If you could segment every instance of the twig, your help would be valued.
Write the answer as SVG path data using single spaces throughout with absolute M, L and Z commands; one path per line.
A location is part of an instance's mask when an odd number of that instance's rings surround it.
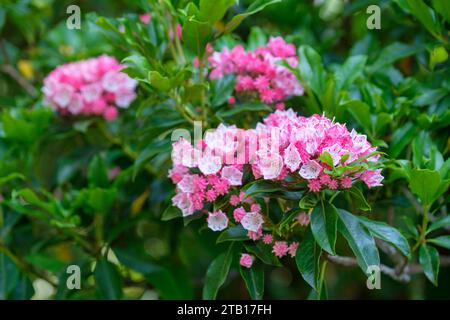
M 393 279 L 402 282 L 409 282 L 411 274 L 423 273 L 423 268 L 418 264 L 407 264 L 403 270 L 402 274 L 398 274 L 396 268 L 392 268 L 387 266 L 383 264 L 380 264 L 380 271 L 385 274 L 389 276 Z M 358 263 L 356 259 L 352 257 L 342 256 L 335 256 L 327 255 L 326 258 L 329 261 L 335 264 L 348 267 L 357 267 Z M 446 256 L 440 256 L 440 267 L 450 266 L 450 257 Z
M 34 98 L 35 98 L 39 95 L 38 94 L 36 90 L 33 85 L 32 85 L 23 77 L 20 74 L 13 66 L 8 64 L 3 64 L 5 65 L 0 66 L 0 70 L 5 73 L 7 74 L 17 82 L 28 94 Z

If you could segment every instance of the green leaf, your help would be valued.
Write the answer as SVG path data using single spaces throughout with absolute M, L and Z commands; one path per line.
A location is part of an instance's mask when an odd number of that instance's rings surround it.
M 13 291 L 18 283 L 19 279 L 19 270 L 15 263 L 6 255 L 0 251 L 0 300 L 4 300 L 8 298 L 9 294 Z
M 238 114 L 243 113 L 251 112 L 266 111 L 268 112 L 272 110 L 268 105 L 261 103 L 244 103 L 246 104 L 234 105 L 233 105 L 232 109 L 222 110 L 218 111 L 216 114 L 217 118 L 221 119 L 225 119 Z
M 176 207 L 171 204 L 164 210 L 164 211 L 161 217 L 161 220 L 164 221 L 168 221 L 176 218 L 180 218 L 182 217 L 182 213 L 179 208 Z
M 400 59 L 417 53 L 424 50 L 424 46 L 408 45 L 396 42 L 384 48 L 381 52 L 378 58 L 369 69 L 371 73 L 375 72 L 382 68 L 392 64 L 396 61 Z
M 26 180 L 26 178 L 23 174 L 15 172 L 14 172 L 0 178 L 0 186 L 9 182 L 13 180 L 19 179 L 20 180 Z
M 249 16 L 254 14 L 264 9 L 266 6 L 280 2 L 282 1 L 280 0 L 254 0 L 244 13 L 239 14 L 235 16 L 226 24 L 224 33 L 228 33 L 232 32 L 235 28 L 237 28 L 242 21 Z
M 412 140 L 417 134 L 419 130 L 415 127 L 413 123 L 409 122 L 402 127 L 397 129 L 393 134 L 389 149 L 389 154 L 392 159 L 397 158 L 403 150 Z
M 437 171 L 426 169 L 412 169 L 409 178 L 409 184 L 411 191 L 419 197 L 422 202 L 423 206 L 429 206 L 444 193 L 447 189 L 450 181 L 446 180 L 442 181 L 439 172 Z
M 148 75 L 148 79 L 151 85 L 155 88 L 161 91 L 167 91 L 171 89 L 171 84 L 170 79 L 166 77 L 161 75 L 158 71 L 149 71 Z
M 145 275 L 146 280 L 155 287 L 159 295 L 164 299 L 182 299 L 191 298 L 191 295 L 185 296 L 182 289 L 183 285 L 178 282 L 173 271 L 166 267 L 160 265 L 144 252 L 140 252 L 136 246 L 128 246 L 126 247 L 114 247 L 113 250 L 120 262 L 124 265 Z M 144 251 L 143 247 L 141 250 Z M 185 283 L 189 281 L 184 281 Z
M 199 11 L 200 11 L 199 16 L 200 21 L 208 21 L 213 24 L 221 20 L 225 14 L 229 7 L 233 6 L 236 2 L 236 0 L 217 0 L 213 1 L 207 0 L 200 0 Z
M 171 148 L 169 141 L 163 140 L 158 140 L 151 143 L 144 148 L 139 154 L 134 162 L 133 175 L 134 178 L 141 168 L 145 166 L 146 163 L 156 156 L 162 153 L 168 152 Z
M 419 261 L 423 268 L 426 276 L 436 287 L 438 280 L 439 264 L 440 264 L 438 251 L 433 247 L 424 244 L 420 247 L 419 254 Z
M 375 221 L 369 219 L 364 217 L 359 217 L 359 219 L 364 226 L 369 230 L 372 235 L 391 244 L 398 249 L 401 253 L 409 258 L 411 253 L 409 244 L 405 237 L 396 229 L 383 222 Z
M 98 155 L 96 155 L 91 161 L 88 168 L 88 176 L 89 186 L 92 187 L 99 187 L 104 188 L 108 187 L 109 183 L 108 175 L 106 166 L 102 157 Z
M 265 181 L 261 180 L 259 180 L 247 185 L 245 188 L 245 198 L 261 194 L 274 193 L 272 192 L 280 191 L 280 187 L 274 185 Z
M 10 295 L 12 300 L 30 300 L 34 294 L 35 292 L 32 284 L 30 280 L 26 275 L 22 273 L 20 276 L 18 281 L 14 289 Z
M 186 12 L 187 15 L 184 22 L 182 30 L 183 34 L 183 43 L 185 43 L 188 49 L 192 51 L 194 54 L 202 59 L 205 52 L 206 46 L 210 39 L 213 33 L 212 24 L 209 22 L 199 21 L 200 12 L 193 2 L 190 2 L 187 7 Z
M 248 252 L 252 253 L 266 264 L 279 267 L 282 266 L 282 265 L 279 260 L 272 252 L 272 247 L 264 244 L 260 241 L 259 241 L 255 243 L 244 243 L 244 246 Z
M 352 200 L 353 200 L 357 203 L 357 207 L 361 210 L 365 211 L 369 211 L 371 210 L 371 206 L 370 205 L 367 201 L 364 195 L 361 190 L 356 187 L 352 187 L 352 188 L 347 190 L 346 192 L 348 192 Z
M 363 74 L 364 68 L 367 60 L 367 56 L 363 55 L 356 55 L 348 58 L 342 66 L 335 72 L 336 90 L 339 91 L 346 89 L 359 77 Z
M 213 260 L 209 267 L 206 274 L 202 297 L 206 300 L 211 300 L 216 299 L 217 293 L 220 288 L 225 282 L 229 272 L 231 266 L 233 254 L 233 242 L 231 244 L 226 252 L 221 254 Z
M 450 215 L 446 215 L 448 216 L 441 217 L 432 222 L 429 226 L 427 230 L 427 234 L 438 229 L 450 226 Z
M 435 16 L 434 11 L 429 7 L 421 0 L 406 0 L 409 6 L 411 13 L 417 17 L 417 18 L 425 27 L 432 35 L 437 36 L 441 34 L 439 23 Z
M 310 192 L 303 196 L 299 202 L 299 207 L 302 209 L 308 210 L 312 208 L 316 207 L 317 204 L 319 200 L 317 194 L 313 192 Z
M 431 2 L 433 7 L 435 10 L 437 12 L 447 20 L 447 22 L 450 22 L 450 2 L 446 1 L 438 0 L 432 0 Z
M 338 217 L 339 215 L 338 228 L 339 232 L 344 236 L 356 257 L 358 263 L 364 273 L 366 273 L 369 266 L 378 265 L 380 264 L 379 254 L 373 237 L 356 216 L 342 209 L 338 209 Z
M 235 77 L 232 75 L 227 75 L 214 81 L 213 81 L 211 107 L 217 107 L 225 103 L 231 95 L 234 89 L 235 83 Z
M 349 112 L 355 119 L 364 129 L 368 134 L 372 134 L 372 124 L 371 120 L 370 107 L 365 103 L 359 100 L 351 100 L 340 105 L 340 108 Z
M 250 268 L 245 268 L 247 267 L 240 266 L 240 271 L 242 278 L 243 278 L 251 298 L 251 299 L 255 300 L 259 300 L 263 299 L 264 291 L 264 265 L 258 261 L 255 261 Z
M 248 231 L 243 228 L 242 225 L 238 224 L 240 225 L 233 227 L 227 229 L 220 234 L 216 242 L 217 243 L 218 243 L 229 241 L 245 241 L 249 239 L 247 235 Z
M 299 63 L 298 67 L 301 75 L 303 79 L 306 83 L 318 97 L 322 97 L 325 91 L 326 85 L 326 79 L 327 75 L 322 63 L 320 55 L 311 47 L 306 45 L 302 45 L 298 50 L 299 59 Z
M 247 41 L 247 49 L 250 50 L 254 50 L 258 48 L 258 47 L 262 47 L 266 45 L 268 40 L 267 36 L 262 28 L 256 27 L 252 27 Z
M 109 300 L 116 300 L 121 299 L 123 293 L 122 290 L 122 280 L 120 274 L 117 269 L 115 265 L 108 261 L 104 257 L 97 261 L 94 273 L 94 276 L 98 292 L 101 298 Z
M 317 290 L 317 282 L 319 277 L 320 271 L 320 267 L 319 265 L 321 253 L 321 249 L 317 244 L 314 238 L 310 229 L 308 229 L 305 239 L 299 246 L 295 255 L 296 263 L 298 269 L 301 275 L 306 282 L 315 290 Z
M 310 224 L 313 235 L 320 247 L 329 253 L 335 256 L 335 247 L 337 232 L 337 212 L 336 208 L 332 205 L 328 203 L 322 204 L 322 205 L 315 207 L 311 215 L 311 220 Z
M 448 249 L 450 249 L 450 235 L 444 235 L 446 236 L 441 236 L 436 238 L 430 239 L 427 241 L 441 247 Z

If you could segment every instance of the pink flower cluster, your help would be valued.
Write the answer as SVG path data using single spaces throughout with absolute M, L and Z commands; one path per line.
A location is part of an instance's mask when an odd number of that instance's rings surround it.
M 298 65 L 298 59 L 296 55 L 296 49 L 294 45 L 286 43 L 283 38 L 280 37 L 270 38 L 266 47 L 257 48 L 256 50 L 247 52 L 243 47 L 239 45 L 230 50 L 225 49 L 220 52 L 215 52 L 209 57 L 209 61 L 211 68 L 210 79 L 216 79 L 228 74 L 234 74 L 236 78 L 235 92 L 240 95 L 252 97 L 269 104 L 283 101 L 292 96 L 303 95 L 303 88 L 299 83 L 295 75 L 279 63 L 284 59 L 290 66 L 295 67 Z M 279 108 L 283 105 L 279 104 Z
M 247 232 L 248 239 L 259 240 L 270 246 L 274 240 L 271 234 L 263 234 L 266 220 L 260 205 L 251 197 L 247 197 L 242 188 L 245 170 L 248 182 L 260 179 L 272 181 L 282 186 L 291 185 L 302 186 L 311 192 L 318 192 L 325 189 L 348 189 L 358 180 L 363 181 L 369 188 L 381 185 L 382 180 L 381 169 L 373 170 L 374 163 L 379 159 L 376 149 L 367 141 L 367 137 L 354 131 L 348 131 L 346 126 L 335 122 L 323 116 L 315 115 L 308 117 L 299 116 L 291 109 L 285 111 L 276 110 L 253 129 L 245 130 L 221 124 L 216 130 L 206 132 L 204 138 L 193 145 L 182 138 L 174 143 L 172 153 L 173 168 L 169 171 L 169 176 L 176 185 L 176 194 L 172 200 L 173 205 L 179 208 L 184 216 L 188 216 L 199 210 L 207 213 L 207 224 L 212 231 L 222 231 L 232 226 L 241 225 Z M 273 253 L 281 258 L 287 254 L 294 256 L 298 246 L 297 242 L 275 241 L 273 245 Z M 228 203 L 219 210 L 210 212 L 203 209 L 220 197 Z M 298 225 L 305 226 L 309 224 L 309 215 L 301 212 L 297 218 Z M 248 265 L 249 261 L 247 256 L 244 263 Z
M 54 70 L 45 78 L 43 90 L 46 102 L 63 115 L 101 115 L 108 120 L 112 120 L 116 118 L 118 114 L 117 107 L 122 108 L 127 108 L 136 97 L 135 89 L 138 82 L 119 70 L 125 68 L 115 58 L 105 55 L 95 58 L 69 63 L 59 66 Z

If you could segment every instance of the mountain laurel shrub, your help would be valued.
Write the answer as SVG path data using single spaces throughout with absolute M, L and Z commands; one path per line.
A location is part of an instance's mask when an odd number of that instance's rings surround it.
M 314 299 L 367 297 L 402 298 L 448 297 L 448 267 L 450 263 L 450 157 L 450 68 L 448 63 L 450 8 L 444 1 L 406 0 L 380 1 L 381 30 L 367 29 L 367 2 L 271 0 L 242 1 L 228 0 L 152 0 L 144 1 L 118 1 L 96 12 L 87 4 L 82 10 L 82 30 L 68 30 L 59 12 L 65 12 L 64 2 L 48 1 L 39 6 L 31 2 L 8 2 L 0 8 L 0 108 L 0 299 L 126 299 L 305 298 Z M 381 272 L 381 290 L 368 290 L 373 270 Z M 69 286 L 79 276 L 79 289 Z

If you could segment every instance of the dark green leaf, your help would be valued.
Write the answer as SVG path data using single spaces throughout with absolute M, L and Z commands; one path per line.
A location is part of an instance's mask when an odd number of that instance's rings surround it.
M 450 249 L 450 235 L 444 235 L 446 236 L 441 236 L 436 238 L 430 239 L 427 241 L 441 247 L 448 249 Z
M 249 239 L 247 235 L 248 231 L 243 228 L 242 225 L 238 224 L 240 225 L 233 227 L 227 229 L 220 234 L 217 240 L 217 244 L 218 243 L 229 241 L 245 241 Z
M 344 236 L 355 255 L 358 263 L 364 273 L 366 273 L 369 266 L 379 266 L 380 262 L 378 250 L 374 239 L 370 233 L 364 226 L 357 217 L 342 209 L 338 209 L 338 214 L 339 215 L 338 228 L 339 232 Z
M 317 244 L 314 238 L 310 229 L 308 229 L 305 239 L 299 246 L 295 256 L 297 267 L 304 280 L 315 290 L 317 290 L 317 282 L 319 277 L 320 271 L 319 264 L 321 253 L 321 249 Z
M 242 278 L 243 278 L 251 298 L 251 299 L 255 300 L 259 300 L 263 299 L 264 291 L 264 265 L 258 261 L 255 261 L 250 268 L 240 266 L 240 271 Z
M 108 261 L 104 258 L 97 261 L 96 267 L 94 272 L 94 276 L 98 292 L 101 298 L 109 300 L 116 300 L 121 299 L 123 293 L 122 290 L 122 280 L 120 274 L 117 269 L 115 265 Z
M 220 288 L 225 282 L 229 272 L 231 266 L 233 254 L 233 242 L 231 244 L 226 252 L 221 254 L 214 259 L 208 268 L 205 279 L 205 283 L 203 289 L 203 299 L 209 300 L 216 299 L 217 293 Z
M 433 247 L 424 244 L 420 247 L 419 254 L 419 261 L 423 268 L 426 276 L 433 284 L 437 286 L 438 279 L 439 263 L 440 265 L 439 258 L 439 254 L 437 250 Z
M 323 204 L 318 206 L 313 210 L 311 216 L 311 230 L 315 239 L 322 249 L 335 256 L 335 247 L 337 232 L 337 213 L 336 208 L 332 205 L 327 203 Z

